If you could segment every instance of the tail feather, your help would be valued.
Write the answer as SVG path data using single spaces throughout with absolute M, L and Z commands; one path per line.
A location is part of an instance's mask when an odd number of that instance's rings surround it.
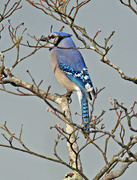
M 82 121 L 84 126 L 84 130 L 88 130 L 89 126 L 89 110 L 88 101 L 86 96 L 85 93 L 82 92 L 82 91 L 78 91 L 80 92 L 77 92 L 79 100 L 81 107 L 82 117 Z

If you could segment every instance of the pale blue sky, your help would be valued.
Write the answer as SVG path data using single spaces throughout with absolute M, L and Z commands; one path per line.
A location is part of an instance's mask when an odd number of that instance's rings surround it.
M 92 0 L 90 3 L 81 9 L 76 20 L 77 24 L 86 28 L 88 33 L 93 37 L 99 28 L 102 32 L 98 35 L 97 39 L 99 43 L 104 43 L 104 38 L 109 36 L 112 31 L 116 31 L 109 44 L 113 44 L 113 47 L 108 54 L 108 58 L 116 65 L 120 67 L 126 74 L 132 77 L 137 76 L 136 66 L 137 67 L 136 53 L 137 51 L 137 24 L 136 15 L 118 1 L 110 0 Z M 22 140 L 30 150 L 49 156 L 53 157 L 53 150 L 54 142 L 57 137 L 57 132 L 54 130 L 50 130 L 50 126 L 54 125 L 61 121 L 49 112 L 46 112 L 47 105 L 42 100 L 35 97 L 20 97 L 2 92 L 0 92 L 0 124 L 2 125 L 6 121 L 9 129 L 19 135 L 20 127 L 23 123 L 23 131 Z M 106 130 L 111 130 L 116 122 L 116 117 L 115 113 L 109 111 L 110 106 L 109 102 L 109 98 L 115 98 L 120 102 L 124 102 L 127 107 L 129 108 L 137 98 L 136 96 L 137 86 L 130 82 L 122 80 L 117 72 L 100 61 L 101 57 L 93 51 L 87 50 L 80 50 L 87 64 L 94 86 L 99 89 L 105 87 L 98 97 L 95 108 L 95 115 L 99 115 L 103 109 L 107 111 L 104 117 L 104 121 Z M 2 180 L 29 180 L 31 179 L 36 180 L 40 179 L 59 180 L 63 178 L 66 173 L 70 172 L 70 170 L 62 165 L 38 158 L 27 154 L 0 147 L 0 176 Z M 37 83 L 44 80 L 40 88 L 46 90 L 50 84 L 51 88 L 50 92 L 62 94 L 66 91 L 57 81 L 53 74 L 49 58 L 49 53 L 48 49 L 42 49 L 34 55 L 22 62 L 13 70 L 13 74 L 30 83 L 32 82 L 26 70 L 30 71 Z M 30 6 L 26 1 L 22 1 L 23 8 L 10 17 L 12 25 L 15 26 L 23 22 L 27 30 L 24 36 L 23 42 L 29 41 L 33 43 L 26 33 L 39 37 L 44 34 L 49 34 L 50 25 L 53 25 L 53 30 L 59 30 L 63 24 L 57 22 L 40 11 Z M 93 178 L 99 170 L 103 167 L 104 163 L 100 153 L 90 144 L 81 154 L 84 172 L 90 180 Z M 73 118 L 78 122 L 81 123 L 80 117 L 74 115 L 75 111 L 80 113 L 76 92 L 72 97 L 71 109 Z M 136 166 L 134 163 L 120 179 L 121 180 L 136 179 L 137 175 Z M 5 54 L 5 66 L 9 67 L 16 60 L 16 51 L 11 51 Z M 7 31 L 3 31 L 0 47 L 3 50 L 11 45 Z M 61 141 L 57 150 L 63 159 L 68 160 L 67 150 L 65 141 Z M 113 152 L 115 153 L 119 151 L 119 147 L 111 141 L 108 152 L 108 157 L 111 158 Z M 20 57 L 25 56 L 30 50 L 22 48 L 21 51 Z M 83 45 L 73 36 L 73 39 L 77 46 Z M 66 25 L 64 31 L 71 33 L 73 32 Z M 0 143 L 5 143 L 4 137 L 0 136 Z M 0 12 L 2 11 L 5 0 L 2 0 L 2 4 L 0 7 Z M 84 143 L 85 139 L 81 139 L 80 144 Z M 1 23 L 8 24 L 7 19 Z M 16 141 L 12 141 L 14 145 L 17 145 Z M 126 119 L 122 122 L 126 124 Z M 130 135 L 130 131 L 125 135 Z M 6 87 L 11 88 L 8 84 Z M 14 0 L 10 2 L 15 2 Z

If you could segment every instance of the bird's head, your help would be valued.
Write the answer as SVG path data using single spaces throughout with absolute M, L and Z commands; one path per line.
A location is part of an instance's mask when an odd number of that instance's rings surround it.
M 52 48 L 56 46 L 64 39 L 72 36 L 72 35 L 65 32 L 56 31 L 51 33 L 46 37 L 43 37 L 39 40 L 42 41 L 47 41 L 48 42 L 50 47 Z

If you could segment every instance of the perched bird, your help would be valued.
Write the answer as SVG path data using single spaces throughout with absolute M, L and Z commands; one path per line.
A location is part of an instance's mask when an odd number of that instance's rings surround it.
M 91 93 L 90 95 L 91 91 L 94 96 L 96 94 L 95 93 L 89 74 L 83 58 L 81 54 L 78 49 L 70 48 L 71 47 L 76 47 L 71 37 L 73 35 L 64 32 L 60 32 L 56 31 L 48 35 L 48 37 L 44 37 L 39 40 L 44 41 L 45 41 L 49 42 L 50 49 L 50 58 L 53 70 L 57 79 L 60 83 L 60 84 L 66 88 L 67 92 L 71 92 L 76 91 L 77 93 L 81 108 L 82 114 L 82 121 L 84 126 L 84 130 L 88 130 L 89 124 L 88 125 L 89 119 L 89 107 L 88 103 L 89 99 L 92 100 Z

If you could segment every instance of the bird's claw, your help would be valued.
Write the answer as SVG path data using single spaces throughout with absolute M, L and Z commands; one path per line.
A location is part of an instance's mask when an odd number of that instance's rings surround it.
M 61 95 L 57 93 L 54 93 L 60 97 L 66 97 L 68 99 L 69 105 L 72 101 L 72 100 L 70 96 L 71 96 L 72 92 L 66 92 L 65 94 Z

